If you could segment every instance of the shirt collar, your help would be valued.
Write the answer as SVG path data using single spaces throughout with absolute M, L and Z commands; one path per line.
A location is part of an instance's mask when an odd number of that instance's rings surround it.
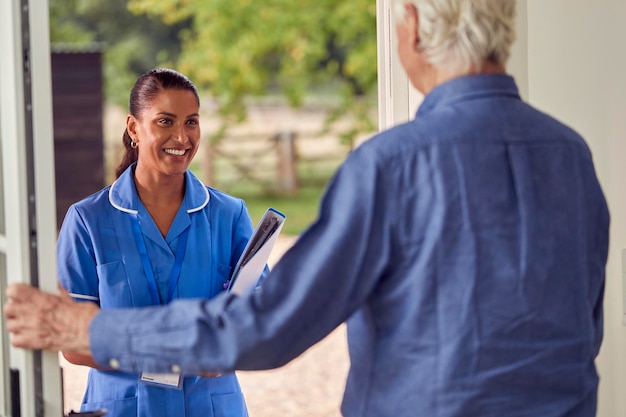
M 458 101 L 462 101 L 483 96 L 492 96 L 496 95 L 507 96 L 511 96 L 520 99 L 519 92 L 513 77 L 506 74 L 480 74 L 478 75 L 469 75 L 455 78 L 437 86 L 427 94 L 417 111 L 417 115 L 423 115 L 428 113 L 441 106 L 448 105 L 453 102 Z
M 136 162 L 129 166 L 111 186 L 109 190 L 109 201 L 112 206 L 121 211 L 134 214 L 137 214 L 139 207 L 139 200 L 133 178 Z M 198 178 L 193 175 L 188 169 L 185 173 L 185 195 L 182 203 L 187 212 L 190 213 L 201 210 L 209 203 L 210 195 L 207 189 Z

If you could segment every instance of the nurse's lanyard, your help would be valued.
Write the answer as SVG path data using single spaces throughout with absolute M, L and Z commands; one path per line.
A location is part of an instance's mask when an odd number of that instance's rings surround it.
M 147 250 L 140 227 L 138 215 L 134 214 L 131 222 L 134 236 L 148 284 L 148 288 L 152 299 L 153 305 L 161 305 L 162 301 L 159 295 L 156 282 L 147 252 Z M 171 273 L 168 290 L 167 298 L 164 304 L 170 304 L 178 281 L 186 251 L 187 243 L 189 232 L 189 227 L 180 235 L 178 242 L 175 255 L 175 262 Z
M 148 288 L 151 296 L 153 305 L 158 305 L 162 304 L 157 287 L 156 279 L 155 279 L 148 255 L 147 250 L 140 227 L 139 219 L 137 213 L 133 213 L 131 222 L 134 236 L 148 284 Z M 143 372 L 139 377 L 139 382 L 161 388 L 181 390 L 183 385 L 183 379 L 181 373 L 151 373 Z M 187 242 L 190 228 L 188 228 L 180 235 L 175 254 L 175 261 L 170 278 L 167 297 L 165 304 L 169 304 L 173 297 L 174 292 L 181 270 L 186 251 Z

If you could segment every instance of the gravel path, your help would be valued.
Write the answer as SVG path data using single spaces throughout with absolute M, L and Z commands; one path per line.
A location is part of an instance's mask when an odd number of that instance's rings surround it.
M 279 417 L 283 416 L 314 417 L 337 417 L 341 415 L 339 409 L 349 363 L 345 338 L 345 326 L 342 325 L 327 337 L 300 356 L 283 367 L 276 370 L 248 372 L 238 372 L 240 382 L 248 407 L 250 417 Z M 70 364 L 60 356 L 60 362 L 63 369 L 64 381 L 64 396 L 65 412 L 79 409 L 86 382 L 88 368 Z M 295 238 L 287 236 L 280 236 L 269 262 L 271 266 L 293 243 Z

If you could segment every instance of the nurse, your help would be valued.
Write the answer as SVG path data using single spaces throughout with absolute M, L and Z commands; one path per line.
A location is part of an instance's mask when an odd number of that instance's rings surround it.
M 253 230 L 244 201 L 205 186 L 188 169 L 200 142 L 199 99 L 195 86 L 187 77 L 171 69 L 155 69 L 143 74 L 136 82 L 130 94 L 129 108 L 123 140 L 126 154 L 116 172 L 117 180 L 111 185 L 70 207 L 63 222 L 57 246 L 59 281 L 75 299 L 96 303 L 103 309 L 138 307 L 165 304 L 176 298 L 211 298 L 224 290 L 233 269 Z M 64 356 L 72 363 L 91 367 L 81 412 L 107 408 L 107 417 L 210 416 L 247 417 L 246 405 L 235 373 L 211 375 L 181 375 L 179 369 L 172 369 L 170 374 L 129 374 L 101 368 L 89 358 L 73 352 L 64 352 Z M 167 342 L 177 345 L 176 337 Z

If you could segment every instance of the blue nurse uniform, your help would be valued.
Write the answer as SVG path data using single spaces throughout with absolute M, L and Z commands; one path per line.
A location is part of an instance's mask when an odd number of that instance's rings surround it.
M 59 280 L 74 298 L 98 303 L 102 309 L 141 307 L 158 304 L 151 292 L 138 247 L 144 246 L 158 291 L 160 300 L 166 300 L 177 253 L 179 239 L 186 235 L 187 242 L 183 260 L 173 289 L 172 298 L 211 298 L 223 291 L 233 269 L 253 230 L 245 202 L 204 185 L 189 170 L 185 174 L 185 194 L 183 202 L 165 238 L 161 234 L 137 194 L 133 178 L 134 164 L 124 172 L 116 182 L 70 207 L 63 222 L 57 246 Z M 193 375 L 183 377 L 182 389 L 157 387 L 140 382 L 140 375 L 91 369 L 81 411 L 108 408 L 107 417 L 125 416 L 156 417 L 162 416 L 193 417 L 247 416 L 245 402 L 235 374 L 231 373 L 215 378 L 204 378 Z M 138 245 L 133 231 L 138 222 L 140 234 L 145 245 Z

